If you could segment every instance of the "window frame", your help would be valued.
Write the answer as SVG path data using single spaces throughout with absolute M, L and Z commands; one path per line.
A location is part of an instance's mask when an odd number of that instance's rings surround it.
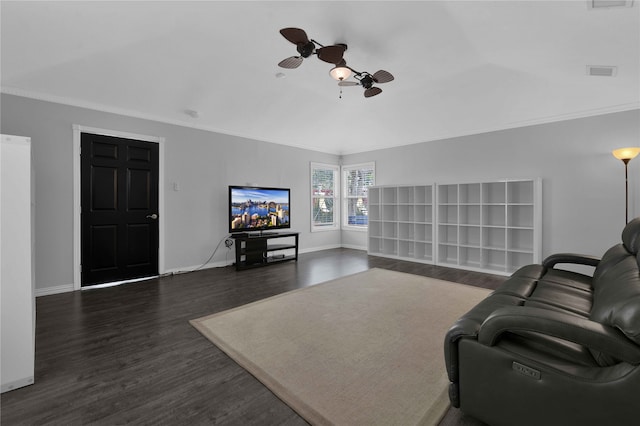
M 341 198 L 342 211 L 341 222 L 341 229 L 351 231 L 368 232 L 368 212 L 367 215 L 367 224 L 360 225 L 348 224 L 348 218 L 349 212 L 348 205 L 349 199 L 357 198 L 357 196 L 349 196 L 347 188 L 347 174 L 354 170 L 371 169 L 373 176 L 373 182 L 371 186 L 375 186 L 375 179 L 376 173 L 375 166 L 375 162 L 365 162 L 363 163 L 342 165 L 340 174 L 341 180 L 342 197 Z M 368 205 L 369 196 L 367 191 L 367 204 Z
M 340 210 L 341 203 L 340 192 L 341 187 L 340 182 L 341 177 L 340 172 L 340 166 L 336 164 L 331 164 L 312 162 L 311 161 L 310 166 L 310 227 L 311 232 L 320 232 L 340 230 L 341 219 Z M 314 170 L 331 170 L 333 173 L 333 197 L 329 197 L 333 199 L 333 223 L 329 224 L 316 224 L 314 217 L 314 201 L 317 197 L 314 193 Z

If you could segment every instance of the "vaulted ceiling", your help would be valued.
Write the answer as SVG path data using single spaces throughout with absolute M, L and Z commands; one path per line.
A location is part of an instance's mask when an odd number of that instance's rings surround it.
M 150 1 L 1 2 L 1 83 L 3 92 L 108 111 L 335 154 L 345 154 L 533 124 L 640 108 L 640 5 L 624 1 L 621 7 L 593 8 L 581 1 Z M 297 69 L 278 68 L 278 61 L 296 54 L 296 48 L 278 33 L 283 27 L 300 27 L 321 44 L 347 43 L 346 60 L 355 69 L 372 73 L 381 69 L 391 72 L 396 80 L 379 85 L 384 93 L 364 99 L 362 87 L 344 87 L 340 98 L 340 87 L 329 75 L 331 65 L 311 56 Z M 617 67 L 612 77 L 588 75 L 588 65 Z

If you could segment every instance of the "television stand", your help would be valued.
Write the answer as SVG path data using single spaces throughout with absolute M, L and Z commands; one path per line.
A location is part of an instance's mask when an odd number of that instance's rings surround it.
M 297 261 L 298 255 L 298 248 L 299 232 L 284 232 L 280 233 L 270 232 L 269 233 L 253 234 L 242 234 L 230 235 L 234 240 L 236 258 L 235 262 L 236 270 L 265 266 L 285 261 L 292 260 Z M 294 250 L 294 254 L 273 253 L 277 251 L 284 251 Z M 287 239 L 284 241 L 276 241 L 279 239 Z

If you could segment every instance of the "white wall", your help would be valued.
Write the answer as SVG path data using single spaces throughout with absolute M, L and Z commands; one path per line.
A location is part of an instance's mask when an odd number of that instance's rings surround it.
M 612 156 L 611 151 L 616 148 L 628 146 L 640 146 L 640 110 L 625 112 L 512 129 L 345 156 L 343 164 L 376 161 L 376 181 L 377 185 L 478 181 L 505 178 L 520 178 L 539 177 L 543 178 L 543 256 L 564 251 L 601 255 L 610 246 L 620 241 L 620 235 L 624 222 L 624 164 Z M 630 217 L 640 216 L 640 157 L 629 163 Z M 342 244 L 366 247 L 366 234 L 344 232 Z
M 227 187 L 231 184 L 251 184 L 291 188 L 291 209 L 292 229 L 300 231 L 300 250 L 305 251 L 341 246 L 339 231 L 310 233 L 309 162 L 338 163 L 338 156 L 150 121 L 9 95 L 2 94 L 1 132 L 31 137 L 35 175 L 35 280 L 36 294 L 70 290 L 73 286 L 73 124 L 165 138 L 165 182 L 160 182 L 165 200 L 165 269 L 173 270 L 199 266 L 207 260 L 220 240 L 227 235 Z M 233 259 L 233 254 L 223 246 L 211 263 L 219 263 Z M 180 191 L 173 191 L 173 182 L 179 182 Z

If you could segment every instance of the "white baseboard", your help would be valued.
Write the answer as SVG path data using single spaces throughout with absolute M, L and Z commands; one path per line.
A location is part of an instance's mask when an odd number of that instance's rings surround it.
M 305 253 L 309 253 L 313 252 L 326 250 L 331 249 L 341 248 L 342 246 L 339 244 L 335 245 L 332 245 L 316 247 L 304 249 L 299 249 L 299 254 Z
M 213 262 L 205 265 L 195 265 L 168 269 L 159 275 L 161 276 L 172 275 L 191 272 L 198 270 L 206 269 L 229 266 L 234 264 L 235 259 L 228 259 L 230 260 Z M 41 288 L 36 288 L 34 292 L 36 297 L 74 291 L 74 286 L 72 284 Z M 308 253 L 339 248 L 344 248 L 367 251 L 366 247 L 336 244 L 337 245 L 332 245 L 309 248 L 299 250 L 299 254 Z
M 347 245 L 341 245 L 342 248 L 352 249 L 354 250 L 365 251 L 365 252 L 369 249 L 365 246 Z
M 34 376 L 29 376 L 14 381 L 2 384 L 0 388 L 0 393 L 2 393 L 16 389 L 26 386 L 34 384 Z
M 34 293 L 35 297 L 50 295 L 74 291 L 74 284 L 66 284 L 68 285 L 63 285 L 51 287 L 39 288 L 34 288 Z
M 235 262 L 235 258 L 234 260 L 220 261 L 209 263 L 205 265 L 196 265 L 174 268 L 167 269 L 165 272 L 160 274 L 160 276 L 180 274 L 181 273 L 185 273 L 192 272 L 196 270 L 208 269 L 212 268 L 223 267 L 231 265 Z

